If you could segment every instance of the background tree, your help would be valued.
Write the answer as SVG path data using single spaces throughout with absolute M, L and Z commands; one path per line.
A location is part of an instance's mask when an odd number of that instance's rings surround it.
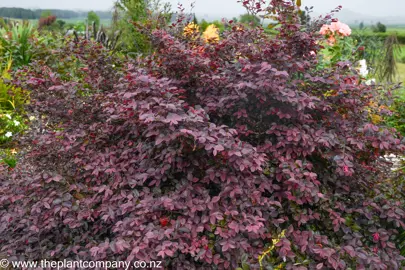
M 117 22 L 113 26 L 113 28 L 119 29 L 122 31 L 121 44 L 121 49 L 128 52 L 134 51 L 141 52 L 147 51 L 149 47 L 146 36 L 141 34 L 140 32 L 135 29 L 131 22 L 140 22 L 146 19 L 147 13 L 147 5 L 146 1 L 140 0 L 118 0 L 115 5 L 115 8 L 118 13 L 118 18 Z
M 87 21 L 89 25 L 92 25 L 94 21 L 96 25 L 96 29 L 98 29 L 100 25 L 100 18 L 94 11 L 90 11 L 89 13 L 88 11 L 87 17 Z
M 256 26 L 260 25 L 260 18 L 258 16 L 251 14 L 244 14 L 240 16 L 239 22 L 245 24 L 251 25 L 252 26 Z
M 364 22 L 361 22 L 359 25 L 359 29 L 361 30 L 364 29 Z
M 379 22 L 374 26 L 373 27 L 373 31 L 379 33 L 385 33 L 386 31 L 386 26 L 380 22 Z

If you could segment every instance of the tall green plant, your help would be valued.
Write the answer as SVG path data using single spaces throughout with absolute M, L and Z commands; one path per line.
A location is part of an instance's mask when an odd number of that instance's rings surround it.
M 376 73 L 379 80 L 381 81 L 394 82 L 398 74 L 396 59 L 396 55 L 398 55 L 401 49 L 396 36 L 395 35 L 391 35 L 386 38 L 381 54 L 382 58 L 380 63 L 377 67 Z
M 145 20 L 147 15 L 147 6 L 145 0 L 118 0 L 116 3 L 116 9 L 118 10 L 120 19 L 117 21 L 117 25 L 112 27 L 121 29 L 122 33 L 121 44 L 121 48 L 125 51 L 134 52 L 144 52 L 148 50 L 150 46 L 146 36 L 141 33 L 135 29 L 131 22 L 141 22 Z
M 20 67 L 26 65 L 30 62 L 33 55 L 32 48 L 30 41 L 31 38 L 34 34 L 34 29 L 32 25 L 27 23 L 13 25 L 11 28 L 0 28 L 0 58 L 4 58 L 2 62 L 5 62 L 4 59 L 12 58 L 13 63 L 14 67 Z
M 115 7 L 114 18 L 112 27 L 114 31 L 117 29 L 121 30 L 122 34 L 121 39 L 121 49 L 128 52 L 146 53 L 151 51 L 151 44 L 147 35 L 143 34 L 139 27 L 134 27 L 134 24 L 140 26 L 146 25 L 150 28 L 157 28 L 167 24 L 171 20 L 170 4 L 163 2 L 160 0 L 117 0 Z

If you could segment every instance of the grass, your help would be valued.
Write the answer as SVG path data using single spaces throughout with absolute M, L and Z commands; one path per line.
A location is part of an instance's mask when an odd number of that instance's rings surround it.
M 405 27 L 401 27 L 397 26 L 399 27 L 388 27 L 386 32 L 382 33 L 378 33 L 371 31 L 373 30 L 369 27 L 362 30 L 358 30 L 360 29 L 356 27 L 352 28 L 353 32 L 353 34 L 357 35 L 372 36 L 376 37 L 385 38 L 391 35 L 396 35 L 398 40 L 400 44 L 405 44 Z
M 398 73 L 400 81 L 402 81 L 405 85 L 405 63 L 397 63 L 398 69 Z

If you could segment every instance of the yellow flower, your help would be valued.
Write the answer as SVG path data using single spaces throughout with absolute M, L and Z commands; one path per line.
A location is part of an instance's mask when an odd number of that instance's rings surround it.
M 185 27 L 183 32 L 184 36 L 188 37 L 192 37 L 199 33 L 199 26 L 196 24 L 192 22 L 190 23 L 186 26 Z
M 213 24 L 212 24 L 210 25 L 209 25 L 203 34 L 203 39 L 204 37 L 205 42 L 215 42 L 219 41 L 219 32 L 217 27 Z
M 377 124 L 381 123 L 382 119 L 381 116 L 380 116 L 376 114 L 370 114 L 371 121 L 373 124 Z

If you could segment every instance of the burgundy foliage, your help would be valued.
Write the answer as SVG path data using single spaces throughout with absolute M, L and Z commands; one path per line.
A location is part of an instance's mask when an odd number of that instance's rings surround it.
M 59 70 L 46 62 L 34 64 L 30 69 L 19 73 L 21 81 L 16 83 L 32 90 L 31 112 L 41 116 L 35 128 L 21 140 L 27 147 L 28 153 L 12 173 L 4 170 L 0 184 L 0 252 L 15 258 L 23 256 L 27 259 L 145 260 L 163 260 L 166 267 L 173 269 L 236 269 L 244 257 L 254 270 L 258 268 L 258 257 L 284 229 L 286 236 L 278 242 L 267 262 L 276 265 L 285 262 L 284 269 L 399 269 L 402 258 L 393 242 L 399 226 L 404 227 L 405 213 L 398 203 L 385 195 L 386 187 L 381 173 L 386 165 L 378 158 L 385 153 L 405 150 L 396 131 L 370 123 L 367 107 L 375 92 L 374 87 L 365 85 L 352 69 L 349 63 L 339 63 L 334 69 L 320 69 L 315 55 L 320 50 L 319 35 L 303 31 L 296 16 L 296 7 L 285 1 L 273 0 L 272 7 L 277 11 L 282 24 L 278 38 L 270 38 L 260 29 L 246 29 L 235 26 L 217 43 L 184 42 L 162 30 L 153 32 L 156 54 L 120 69 L 118 61 L 97 45 L 69 43 L 58 55 L 74 54 L 84 67 L 81 80 L 71 83 L 58 74 Z
M 44 17 L 39 19 L 38 26 L 39 28 L 43 28 L 43 27 L 52 25 L 56 20 L 57 17 L 53 15 L 50 16 L 46 17 Z

